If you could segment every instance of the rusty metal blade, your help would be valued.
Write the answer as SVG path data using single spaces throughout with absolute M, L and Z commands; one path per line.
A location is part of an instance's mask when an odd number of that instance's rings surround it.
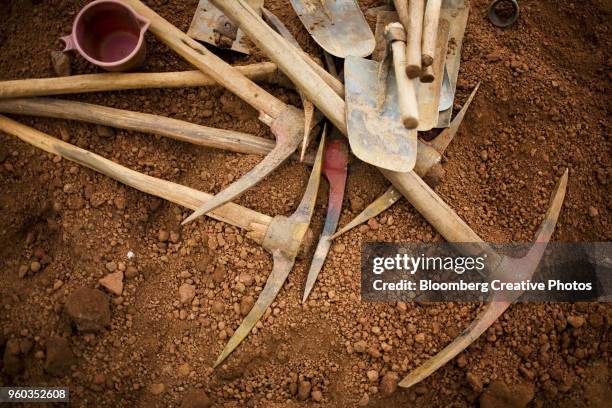
M 313 103 L 307 99 L 303 92 L 298 90 L 298 92 L 302 102 L 304 114 L 304 134 L 300 156 L 300 160 L 303 161 L 310 141 L 310 135 L 313 127 L 319 120 L 315 121 L 315 108 Z M 296 39 L 278 17 L 266 8 L 261 7 L 262 16 L 264 20 L 270 26 L 278 33 L 290 43 L 302 51 L 302 49 Z
M 323 172 L 329 183 L 329 193 L 327 213 L 322 233 L 313 257 L 306 281 L 302 303 L 305 303 L 313 287 L 326 259 L 331 245 L 331 241 L 330 237 L 336 229 L 339 219 L 344 197 L 347 176 L 348 154 L 348 147 L 344 138 L 338 137 L 329 141 L 326 146 L 324 162 Z
M 273 269 L 267 280 L 266 284 L 253 307 L 226 345 L 224 349 L 215 362 L 214 367 L 216 367 L 224 361 L 248 335 L 277 296 L 294 264 L 296 254 L 288 254 L 275 249 L 272 253 L 274 262 Z M 294 231 L 297 235 L 292 238 L 301 242 L 308 228 L 315 206 L 317 194 L 319 188 L 325 142 L 325 129 L 324 129 L 316 159 L 303 197 L 298 207 L 292 216 L 288 219 L 292 225 Z
M 378 215 L 390 207 L 400 199 L 402 198 L 402 194 L 392 186 L 380 196 L 365 209 L 352 220 L 337 232 L 329 238 L 333 240 L 357 226 Z
M 510 300 L 498 301 L 495 293 L 485 308 L 463 333 L 455 339 L 441 351 L 422 365 L 410 373 L 398 384 L 402 387 L 409 387 L 418 383 L 430 375 L 464 350 L 492 325 L 511 304 Z M 554 231 L 560 213 L 567 189 L 568 175 L 567 169 L 558 182 L 551 199 L 547 212 L 535 238 L 535 243 L 525 257 L 519 259 L 504 257 L 498 269 L 492 273 L 498 277 L 503 276 L 524 279 L 529 279 L 535 271 L 540 261 L 546 247 Z M 517 292 L 515 299 L 521 296 L 522 292 Z
M 377 82 L 377 71 L 380 63 L 349 55 L 345 60 L 344 70 L 345 84 L 346 116 L 349 140 L 352 152 L 361 160 L 381 168 L 403 173 L 411 171 L 414 167 L 416 162 L 417 142 L 417 131 L 404 128 L 400 118 L 397 90 L 394 71 L 390 69 L 386 79 L 386 97 L 382 109 L 377 109 L 379 89 Z
M 278 143 L 275 147 L 264 159 L 251 170 L 238 180 L 216 195 L 209 201 L 200 207 L 182 222 L 182 225 L 186 225 L 203 215 L 234 199 L 242 194 L 247 190 L 257 184 L 273 171 L 294 153 L 299 144 L 299 139 L 293 139 L 288 143 Z
M 248 335 L 278 294 L 295 262 L 295 259 L 289 259 L 278 250 L 273 256 L 273 269 L 267 280 L 266 284 L 259 296 L 255 304 L 228 342 L 222 352 L 218 357 L 214 365 L 215 368 L 224 361 Z
M 403 196 L 392 186 L 380 196 L 352 220 L 332 236 L 329 238 L 332 240 L 385 211 L 398 201 Z M 462 108 L 455 117 L 448 128 L 443 130 L 438 136 L 428 144 L 433 147 L 442 155 L 455 136 L 475 95 L 480 85 L 480 81 L 472 92 Z
M 237 197 L 253 186 L 258 183 L 290 157 L 299 145 L 302 138 L 301 131 L 298 131 L 298 123 L 294 123 L 296 116 L 294 109 L 289 109 L 288 112 L 282 114 L 272 125 L 272 130 L 276 135 L 277 139 L 275 148 L 256 166 L 250 171 L 228 187 L 216 195 L 209 201 L 195 211 L 181 223 L 184 225 L 189 223 L 201 216 L 228 202 Z
M 314 39 L 324 50 L 337 57 L 344 58 L 349 55 L 365 57 L 371 54 L 375 45 L 374 36 L 358 5 L 356 0 L 291 0 L 291 4 L 305 27 Z
M 443 1 L 440 16 L 440 18 L 446 19 L 450 23 L 448 38 L 453 40 L 453 46 L 449 46 L 449 51 L 446 55 L 445 65 L 449 76 L 449 80 L 452 93 L 454 94 L 455 92 L 461 59 L 462 44 L 469 14 L 470 3 L 465 0 L 453 0 L 451 1 Z M 446 128 L 450 123 L 452 115 L 452 104 L 447 110 L 441 111 L 438 116 L 437 128 Z
M 232 23 L 226 18 L 222 12 L 207 0 L 200 0 L 187 34 L 191 38 L 202 41 L 220 48 L 228 49 L 245 54 L 250 54 L 250 50 L 248 44 L 245 40 L 245 36 L 242 30 L 233 27 Z M 250 6 L 257 11 L 263 6 L 264 0 L 247 0 Z M 230 35 L 224 34 L 226 31 L 233 31 Z

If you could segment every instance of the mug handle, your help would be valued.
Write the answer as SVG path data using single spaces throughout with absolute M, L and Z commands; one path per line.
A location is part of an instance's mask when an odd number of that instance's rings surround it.
M 76 47 L 72 34 L 59 38 L 59 39 L 65 43 L 65 48 L 62 52 L 72 51 L 76 49 Z

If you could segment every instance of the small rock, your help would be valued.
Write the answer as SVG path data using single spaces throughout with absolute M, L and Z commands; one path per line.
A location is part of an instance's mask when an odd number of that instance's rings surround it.
M 36 273 L 40 271 L 41 269 L 41 264 L 37 261 L 32 261 L 30 265 L 30 270 L 34 273 Z
M 344 253 L 346 248 L 347 247 L 343 244 L 341 243 L 337 243 L 333 245 L 333 251 L 337 253 Z
M 149 386 L 149 390 L 151 394 L 155 395 L 159 395 L 163 393 L 164 393 L 166 388 L 164 383 L 154 383 Z
M 212 305 L 212 309 L 215 313 L 219 314 L 223 313 L 223 312 L 225 308 L 223 302 L 217 300 L 215 301 L 214 301 Z
M 463 368 L 467 365 L 467 360 L 464 354 L 461 354 L 456 360 L 458 367 Z
M 166 242 L 169 240 L 170 236 L 169 232 L 162 229 L 160 229 L 158 234 L 158 238 L 159 242 Z
M 248 314 L 252 308 L 255 302 L 255 300 L 252 296 L 246 295 L 248 296 L 243 296 L 240 303 L 240 312 L 242 316 L 244 316 L 248 315 Z
M 126 269 L 125 273 L 125 277 L 129 279 L 132 279 L 138 276 L 138 270 L 136 267 L 132 266 L 128 266 Z
M 297 397 L 297 399 L 301 401 L 305 401 L 310 395 L 312 384 L 308 381 L 301 381 L 298 386 Z
M 191 302 L 194 298 L 196 294 L 196 287 L 190 284 L 182 284 L 179 288 L 178 293 L 179 291 L 179 299 L 181 304 L 187 304 Z
M 568 323 L 575 328 L 579 328 L 583 326 L 585 322 L 585 318 L 581 316 L 576 315 L 572 315 L 567 318 Z
M 115 133 L 113 129 L 109 127 L 100 125 L 96 125 L 96 131 L 99 137 L 108 138 L 112 137 L 116 134 Z
M 369 381 L 371 382 L 375 382 L 378 380 L 379 376 L 379 374 L 377 370 L 368 370 L 366 374 Z
M 194 389 L 185 393 L 181 403 L 180 408 L 209 408 L 213 405 L 208 395 L 203 391 Z
M 179 242 L 180 238 L 180 234 L 178 232 L 172 231 L 174 232 L 171 232 L 168 239 L 170 242 L 175 244 Z
M 54 71 L 56 75 L 61 77 L 64 76 L 71 76 L 71 64 L 70 57 L 66 53 L 59 51 L 52 51 L 50 54 L 52 66 Z
M 425 334 L 423 333 L 420 333 L 416 334 L 414 339 L 417 343 L 421 343 L 421 344 L 425 342 L 426 338 Z
M 364 407 L 368 405 L 370 401 L 369 395 L 366 392 L 361 398 L 358 403 L 358 404 L 360 407 Z
M 590 206 L 589 209 L 589 216 L 593 218 L 595 218 L 599 216 L 599 211 L 596 207 L 592 206 Z
M 381 380 L 379 388 L 383 396 L 388 396 L 393 394 L 397 389 L 399 379 L 398 375 L 394 372 L 387 372 Z
M 19 267 L 18 274 L 19 278 L 21 279 L 25 277 L 29 271 L 31 269 L 26 265 L 22 265 Z
M 367 349 L 367 343 L 364 341 L 362 340 L 355 343 L 354 343 L 353 347 L 356 353 L 365 353 Z
M 45 371 L 55 376 L 64 376 L 69 374 L 71 365 L 73 365 L 75 361 L 75 357 L 69 345 L 68 340 L 60 337 L 56 337 L 47 340 L 46 345 L 46 359 L 44 367 Z
M 6 343 L 3 359 L 3 370 L 8 374 L 12 376 L 19 374 L 23 370 L 24 366 L 23 360 L 20 355 L 21 350 L 20 345 L 18 339 L 9 339 Z
M 480 398 L 480 408 L 522 408 L 527 406 L 534 396 L 534 385 L 527 383 L 514 385 L 510 387 L 503 382 L 499 381 L 493 381 L 481 395 Z
M 115 272 L 115 271 L 117 268 L 117 264 L 114 262 L 110 261 L 105 264 L 105 268 L 106 268 L 108 272 Z
M 177 371 L 180 376 L 184 377 L 188 376 L 191 371 L 191 368 L 189 364 L 188 363 L 184 363 L 179 366 Z
M 98 290 L 82 287 L 74 291 L 67 299 L 64 309 L 70 319 L 79 331 L 100 331 L 110 324 L 111 316 L 108 298 L 104 293 Z
M 123 287 L 123 283 L 124 273 L 120 271 L 112 273 L 99 280 L 99 283 L 110 292 L 118 296 L 122 295 Z
M 355 196 L 350 198 L 350 207 L 352 212 L 357 213 L 363 210 L 365 206 L 365 202 L 362 198 L 358 196 Z
M 468 382 L 474 391 L 478 392 L 482 392 L 483 388 L 483 384 L 481 378 L 477 375 L 471 372 L 466 373 L 466 378 Z
M 315 390 L 311 392 L 311 397 L 313 401 L 318 402 L 322 401 L 323 396 L 322 392 L 318 390 Z
M 240 282 L 242 282 L 246 287 L 251 286 L 254 282 L 254 276 L 248 273 L 241 273 L 239 277 Z
M 480 157 L 482 161 L 487 161 L 488 157 L 488 152 L 486 150 L 482 150 L 480 153 Z

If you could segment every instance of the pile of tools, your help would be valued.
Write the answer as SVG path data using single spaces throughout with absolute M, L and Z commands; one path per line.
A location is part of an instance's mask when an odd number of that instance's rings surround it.
M 150 24 L 149 31 L 200 71 L 155 74 L 115 73 L 0 82 L 0 112 L 22 115 L 35 115 L 83 121 L 159 135 L 204 146 L 265 155 L 264 159 L 244 176 L 215 196 L 133 171 L 100 156 L 57 139 L 0 115 L 0 129 L 45 151 L 71 160 L 144 192 L 195 210 L 186 223 L 203 214 L 246 230 L 248 236 L 271 253 L 275 264 L 257 301 L 213 365 L 218 366 L 245 339 L 277 295 L 291 270 L 308 232 L 322 172 L 330 184 L 328 213 L 307 279 L 303 302 L 307 299 L 326 258 L 333 238 L 386 209 L 404 196 L 447 241 L 472 243 L 461 248 L 473 255 L 485 254 L 494 266 L 488 274 L 507 281 L 528 279 L 537 267 L 545 245 L 535 245 L 525 257 L 517 259 L 495 253 L 422 179 L 429 173 L 439 171 L 441 158 L 457 131 L 477 88 L 454 119 L 450 120 L 459 65 L 461 44 L 469 7 L 464 0 L 394 1 L 396 12 L 387 7 L 378 9 L 376 36 L 371 32 L 355 0 L 292 0 L 295 11 L 324 52 L 325 69 L 320 61 L 303 52 L 279 19 L 262 7 L 261 0 L 202 0 L 189 33 L 199 39 L 237 51 L 249 52 L 243 40 L 245 35 L 274 62 L 234 68 L 138 0 L 122 0 L 135 15 Z M 164 117 L 39 96 L 124 89 L 207 86 L 214 84 L 223 86 L 251 105 L 276 137 L 276 143 L 247 134 L 211 128 Z M 303 198 L 293 215 L 271 217 L 229 202 L 263 179 L 287 159 L 300 160 L 313 166 Z M 343 201 L 349 155 L 349 149 L 358 159 L 376 166 L 393 186 L 340 231 L 335 234 Z M 481 313 L 459 337 L 399 383 L 408 388 L 430 375 L 477 339 L 519 296 L 493 293 Z M 568 178 L 567 171 L 559 181 L 534 242 L 545 243 L 551 239 L 564 199 Z M 291 107 L 253 82 L 291 83 L 302 97 L 304 111 Z M 307 154 L 308 140 L 316 127 L 322 130 L 316 154 Z M 429 143 L 417 137 L 417 131 L 446 128 Z M 364 58 L 374 51 L 371 61 Z M 295 153 L 302 144 L 302 155 Z M 335 58 L 345 59 L 341 66 Z

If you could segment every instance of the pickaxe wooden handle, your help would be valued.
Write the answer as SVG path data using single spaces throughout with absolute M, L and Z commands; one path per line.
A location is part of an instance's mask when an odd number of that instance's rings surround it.
M 185 71 L 183 72 L 146 73 L 108 73 L 77 75 L 66 77 L 14 80 L 0 82 L 0 99 L 55 95 L 137 89 L 174 88 L 195 87 L 217 85 L 216 81 L 201 71 Z M 235 67 L 235 69 L 253 81 L 284 84 L 287 80 L 279 72 L 275 64 L 270 62 Z

